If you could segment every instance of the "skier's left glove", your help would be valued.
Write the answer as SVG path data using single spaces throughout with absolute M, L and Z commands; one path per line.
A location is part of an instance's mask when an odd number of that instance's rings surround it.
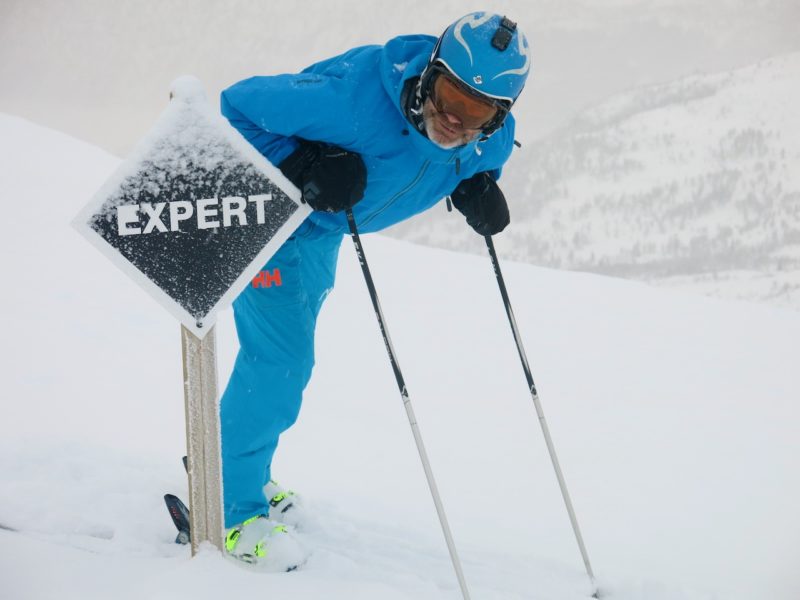
M 363 198 L 366 185 L 366 168 L 360 155 L 326 143 L 308 141 L 300 139 L 298 148 L 279 165 L 281 171 L 302 192 L 302 200 L 315 210 L 327 212 L 338 212 L 350 208 Z
M 488 236 L 501 232 L 510 222 L 510 215 L 504 195 L 495 181 L 488 172 L 481 172 L 468 179 L 461 181 L 451 195 L 452 204 L 466 217 L 467 222 L 479 235 Z

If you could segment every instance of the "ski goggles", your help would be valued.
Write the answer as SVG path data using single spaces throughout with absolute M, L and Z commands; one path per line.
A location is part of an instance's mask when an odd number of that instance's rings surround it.
M 495 130 L 504 119 L 507 112 L 505 108 L 483 98 L 446 72 L 442 70 L 435 77 L 430 90 L 430 96 L 436 110 L 441 113 L 446 113 L 455 117 L 460 123 L 461 129 L 480 131 Z

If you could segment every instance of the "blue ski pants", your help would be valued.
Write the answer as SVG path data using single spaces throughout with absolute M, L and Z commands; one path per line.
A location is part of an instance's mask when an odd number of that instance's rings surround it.
M 225 527 L 231 527 L 255 515 L 269 513 L 263 489 L 271 476 L 271 462 L 281 433 L 294 423 L 299 413 L 303 391 L 310 378 L 314 362 L 314 331 L 318 314 L 324 300 L 334 285 L 335 272 L 342 233 L 323 229 L 306 219 L 233 303 L 235 321 L 240 347 L 231 376 L 220 401 L 224 509 Z

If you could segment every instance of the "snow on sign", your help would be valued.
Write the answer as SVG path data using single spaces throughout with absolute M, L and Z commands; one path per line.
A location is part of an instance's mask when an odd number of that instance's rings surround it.
M 182 77 L 172 84 L 172 99 L 152 130 L 73 221 L 78 230 L 201 339 L 214 323 L 216 313 L 228 305 L 310 212 L 300 201 L 298 190 L 207 104 L 200 82 L 191 77 Z

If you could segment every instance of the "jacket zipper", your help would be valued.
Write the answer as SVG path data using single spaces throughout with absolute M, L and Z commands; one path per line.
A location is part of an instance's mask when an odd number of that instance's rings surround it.
M 371 215 L 360 224 L 360 227 L 365 227 L 388 208 L 401 196 L 405 194 L 417 185 L 426 172 L 431 161 L 426 160 L 423 164 L 420 170 L 416 176 L 407 186 L 390 198 L 390 200 L 382 207 Z

